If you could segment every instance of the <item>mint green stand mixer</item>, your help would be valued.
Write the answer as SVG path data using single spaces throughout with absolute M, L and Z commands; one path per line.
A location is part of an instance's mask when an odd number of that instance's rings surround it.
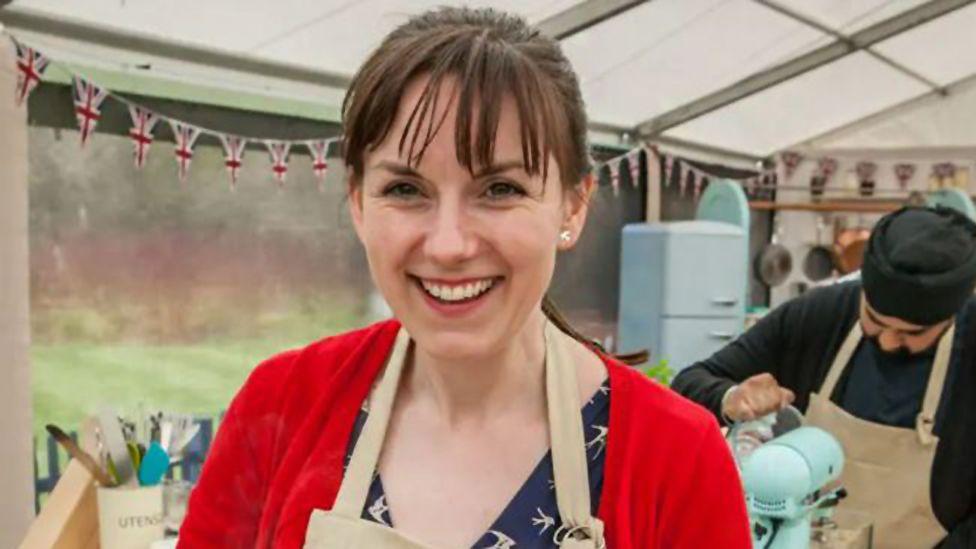
M 784 412 L 770 415 L 755 421 L 735 424 L 728 435 L 739 467 L 745 491 L 754 549 L 805 549 L 811 546 L 811 522 L 828 519 L 831 511 L 846 494 L 837 483 L 843 469 L 844 455 L 839 442 L 827 432 L 817 427 L 802 426 L 802 419 L 794 409 L 789 408 Z

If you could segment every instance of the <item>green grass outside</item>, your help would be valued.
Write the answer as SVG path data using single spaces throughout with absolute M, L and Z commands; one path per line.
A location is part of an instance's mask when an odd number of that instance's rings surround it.
M 43 459 L 46 436 L 43 425 L 53 422 L 68 431 L 75 430 L 85 416 L 108 404 L 127 415 L 134 414 L 141 403 L 149 410 L 157 409 L 215 417 L 224 410 L 251 370 L 262 360 L 284 350 L 301 346 L 325 336 L 363 325 L 365 321 L 349 307 L 330 309 L 296 310 L 262 319 L 260 323 L 260 335 L 216 338 L 189 344 L 152 344 L 70 341 L 34 344 L 31 349 L 34 407 L 33 428 L 38 441 L 39 459 Z M 42 475 L 47 470 L 43 462 L 39 466 Z

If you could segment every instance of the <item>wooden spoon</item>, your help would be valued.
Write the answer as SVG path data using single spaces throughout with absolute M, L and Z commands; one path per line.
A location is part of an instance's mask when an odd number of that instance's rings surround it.
M 75 459 L 90 472 L 95 479 L 103 486 L 110 487 L 115 486 L 115 484 L 108 475 L 97 463 L 91 455 L 80 448 L 71 437 L 58 427 L 52 424 L 47 424 L 46 429 L 56 441 L 64 447 L 71 457 Z

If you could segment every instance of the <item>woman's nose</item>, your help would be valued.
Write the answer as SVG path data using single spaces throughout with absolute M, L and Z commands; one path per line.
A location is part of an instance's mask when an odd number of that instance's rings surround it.
M 424 250 L 427 256 L 438 263 L 449 264 L 461 262 L 471 257 L 474 253 L 476 246 L 476 242 L 471 233 L 470 223 L 466 218 L 462 207 L 458 205 L 441 203 L 438 207 L 424 244 Z

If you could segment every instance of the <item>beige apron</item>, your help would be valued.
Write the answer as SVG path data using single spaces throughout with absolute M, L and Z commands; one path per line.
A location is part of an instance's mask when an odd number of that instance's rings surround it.
M 410 335 L 402 328 L 398 335 L 386 368 L 371 397 L 369 415 L 356 445 L 332 511 L 313 510 L 306 533 L 305 549 L 431 549 L 428 545 L 412 539 L 389 527 L 362 519 L 361 515 L 381 450 L 400 377 L 405 363 L 410 342 Z M 553 539 L 565 549 L 600 549 L 605 547 L 602 522 L 590 514 L 589 482 L 575 368 L 567 349 L 569 337 L 547 322 L 545 329 L 546 351 L 545 368 L 549 426 L 556 495 L 559 512 L 564 522 Z
M 933 433 L 934 420 L 941 396 L 949 361 L 955 326 L 951 325 L 938 344 L 921 410 L 917 417 L 915 430 L 884 425 L 863 420 L 848 413 L 830 400 L 836 384 L 862 338 L 861 323 L 856 323 L 839 350 L 819 392 L 812 394 L 806 416 L 808 424 L 823 428 L 836 437 L 845 449 L 845 463 L 841 481 L 849 494 L 837 508 L 837 520 L 855 522 L 867 515 L 873 524 L 874 548 L 879 549 L 930 549 L 945 537 L 946 532 L 935 516 L 931 506 L 930 491 L 930 477 L 938 439 Z

